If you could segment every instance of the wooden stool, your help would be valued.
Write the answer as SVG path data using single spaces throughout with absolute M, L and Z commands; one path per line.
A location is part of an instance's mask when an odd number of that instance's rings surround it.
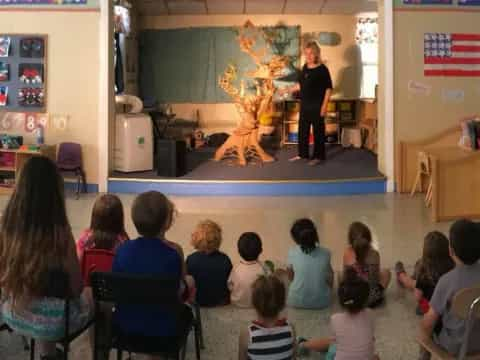
M 377 119 L 367 118 L 360 123 L 360 127 L 362 135 L 362 145 L 373 152 L 377 154 Z
M 361 148 L 362 146 L 362 141 L 361 130 L 360 128 L 350 127 L 344 127 L 342 130 L 341 139 L 341 143 L 343 147 L 348 147 L 352 146 L 356 148 Z
M 415 194 L 417 190 L 418 184 L 420 184 L 420 190 L 423 191 L 423 176 L 427 176 L 429 180 L 428 183 L 427 191 L 425 199 L 425 203 L 428 208 L 431 204 L 433 192 L 433 181 L 432 177 L 430 159 L 428 155 L 423 151 L 419 151 L 417 157 L 417 172 L 414 184 L 411 191 L 411 197 Z

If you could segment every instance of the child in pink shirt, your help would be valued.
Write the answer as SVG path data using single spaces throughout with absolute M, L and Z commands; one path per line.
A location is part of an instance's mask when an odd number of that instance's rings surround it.
M 328 338 L 312 339 L 310 340 L 300 339 L 299 354 L 311 351 L 328 351 L 325 358 L 327 360 L 379 360 L 378 356 L 375 354 L 374 319 L 372 312 L 367 306 L 369 295 L 369 283 L 359 277 L 353 269 L 348 269 L 345 274 L 344 279 L 340 284 L 338 290 L 338 296 L 341 307 L 346 311 L 333 314 L 330 321 L 332 336 Z
M 112 194 L 106 194 L 97 198 L 94 204 L 92 212 L 90 228 L 83 231 L 76 244 L 77 254 L 81 262 L 85 250 L 94 248 L 98 249 L 115 250 L 120 244 L 129 239 L 124 227 L 124 215 L 122 203 L 118 197 Z

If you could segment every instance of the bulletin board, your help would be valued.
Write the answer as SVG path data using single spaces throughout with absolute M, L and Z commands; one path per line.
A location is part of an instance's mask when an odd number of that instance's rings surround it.
M 17 112 L 46 112 L 47 88 L 47 35 L 33 34 L 0 34 L 0 111 Z
M 200 28 L 190 28 L 145 30 L 140 33 L 139 44 L 139 76 L 140 94 L 142 98 L 152 98 L 161 103 L 228 103 L 234 100 L 218 86 L 218 80 L 230 63 L 237 68 L 239 75 L 234 82 L 235 86 L 239 86 L 241 73 L 256 70 L 256 65 L 250 56 L 241 51 L 237 42 L 238 28 L 234 27 L 204 27 Z M 262 27 L 262 31 L 273 39 L 268 48 L 265 60 L 274 55 L 287 56 L 290 60 L 289 67 L 285 71 L 281 81 L 276 81 L 275 86 L 282 87 L 297 80 L 296 72 L 300 64 L 300 26 L 274 26 L 272 27 Z M 256 45 L 256 51 L 266 47 L 266 40 L 261 37 Z M 247 89 L 255 89 L 253 79 L 244 79 Z

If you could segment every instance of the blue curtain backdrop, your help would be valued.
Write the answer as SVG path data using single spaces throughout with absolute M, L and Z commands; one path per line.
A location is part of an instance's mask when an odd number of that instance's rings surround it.
M 143 98 L 155 99 L 161 103 L 212 103 L 231 102 L 231 98 L 218 87 L 218 79 L 230 63 L 236 65 L 238 73 L 237 86 L 242 77 L 245 81 L 245 85 L 253 90 L 254 86 L 253 81 L 247 81 L 243 74 L 247 71 L 254 70 L 256 66 L 250 56 L 242 52 L 236 39 L 238 29 L 234 27 L 213 27 L 211 28 L 191 28 L 160 30 L 147 30 L 140 33 L 139 51 L 140 73 L 140 91 Z M 285 71 L 285 76 L 290 79 L 294 78 L 295 66 L 298 66 L 300 49 L 300 29 L 297 25 L 263 28 L 275 34 L 275 39 L 269 51 L 270 56 L 274 54 L 290 56 L 292 63 L 291 67 Z M 259 49 L 265 46 L 265 41 L 260 38 L 255 48 Z

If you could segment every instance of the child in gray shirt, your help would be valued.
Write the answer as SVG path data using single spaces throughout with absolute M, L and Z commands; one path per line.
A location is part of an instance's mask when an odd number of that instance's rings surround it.
M 441 319 L 443 326 L 440 333 L 434 335 L 434 341 L 452 355 L 458 355 L 462 343 L 465 330 L 465 322 L 454 315 L 451 309 L 451 303 L 454 296 L 457 292 L 463 289 L 480 285 L 480 263 L 478 262 L 480 258 L 480 225 L 468 220 L 459 220 L 452 225 L 450 229 L 450 253 L 456 265 L 454 269 L 448 272 L 442 276 L 436 286 L 430 302 L 431 307 L 428 313 L 423 318 L 421 328 L 425 335 L 431 336 L 436 323 Z M 468 352 L 480 352 L 480 321 L 474 324 L 470 337 Z

